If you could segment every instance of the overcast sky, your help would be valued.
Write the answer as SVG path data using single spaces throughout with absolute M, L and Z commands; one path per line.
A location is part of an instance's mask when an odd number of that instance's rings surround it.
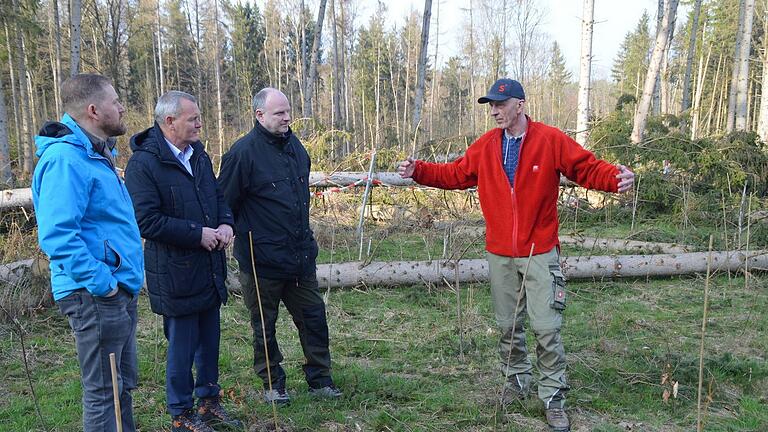
M 593 78 L 607 78 L 616 53 L 626 34 L 634 28 L 646 9 L 651 17 L 651 31 L 655 22 L 657 0 L 595 0 L 595 27 L 593 37 Z M 560 45 L 569 68 L 577 80 L 579 64 L 581 32 L 582 0 L 536 0 L 537 4 L 544 13 L 542 30 Z M 466 12 L 462 11 L 468 7 L 469 0 L 433 0 L 432 11 L 433 20 L 430 35 L 432 39 L 434 28 L 434 20 L 437 13 L 438 1 L 440 2 L 440 40 L 439 55 L 443 61 L 455 53 L 455 47 L 461 46 L 462 38 L 458 30 L 466 19 Z M 400 0 L 387 2 L 391 18 L 399 24 L 411 8 L 421 11 L 424 5 L 424 0 Z M 377 0 L 361 0 L 360 16 L 370 15 L 375 9 Z M 685 9 L 681 5 L 677 14 L 683 13 Z

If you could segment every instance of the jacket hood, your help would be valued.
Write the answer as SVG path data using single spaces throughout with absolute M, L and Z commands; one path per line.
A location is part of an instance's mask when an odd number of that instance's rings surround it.
M 35 138 L 35 143 L 37 147 L 36 155 L 39 159 L 43 154 L 52 144 L 64 142 L 74 145 L 85 147 L 84 143 L 89 143 L 89 141 L 77 124 L 67 113 L 62 118 L 61 122 L 49 121 L 42 126 Z M 83 140 L 78 140 L 78 134 L 82 136 Z
M 130 140 L 130 147 L 133 152 L 144 151 L 157 155 L 159 154 L 158 138 L 163 138 L 163 136 L 156 122 L 153 126 L 143 131 L 132 136 Z

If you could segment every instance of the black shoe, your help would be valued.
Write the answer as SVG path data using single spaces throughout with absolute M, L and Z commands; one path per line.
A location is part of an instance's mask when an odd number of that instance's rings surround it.
M 309 392 L 312 396 L 332 399 L 339 398 L 343 396 L 343 392 L 334 385 L 330 383 L 330 385 L 319 388 L 314 388 L 310 387 Z
M 214 424 L 221 424 L 242 429 L 243 425 L 242 422 L 232 417 L 225 409 L 222 405 L 218 396 L 199 399 L 197 412 L 203 422 Z
M 273 403 L 273 402 L 277 405 L 286 405 L 290 404 L 290 398 L 285 388 L 283 387 L 278 387 L 271 390 L 268 389 L 264 391 L 264 399 L 266 403 Z
M 183 413 L 172 417 L 172 432 L 215 432 L 212 428 L 202 421 L 200 417 L 194 409 L 190 408 Z

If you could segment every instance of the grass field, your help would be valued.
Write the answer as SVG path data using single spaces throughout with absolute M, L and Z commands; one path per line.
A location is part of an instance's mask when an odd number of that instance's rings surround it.
M 461 284 L 461 328 L 458 323 L 456 291 L 446 286 L 411 286 L 330 290 L 327 299 L 335 382 L 346 394 L 340 401 L 317 401 L 308 396 L 300 367 L 303 360 L 295 329 L 286 311 L 282 309 L 278 329 L 293 404 L 276 411 L 280 429 L 300 431 L 546 431 L 541 402 L 534 399 L 503 408 L 497 402 L 502 382 L 497 367 L 497 334 L 487 284 Z M 574 431 L 690 431 L 696 429 L 699 358 L 705 280 L 701 276 L 663 279 L 569 282 L 570 297 L 563 330 L 572 389 L 567 400 Z M 706 431 L 768 431 L 768 276 L 756 275 L 746 288 L 743 275 L 718 274 L 711 281 L 704 361 L 703 420 Z M 9 323 L 0 324 L 0 431 L 80 430 L 80 383 L 73 338 L 65 320 L 52 307 L 21 318 L 28 365 L 43 421 L 38 418 L 26 374 L 18 331 Z M 260 386 L 251 368 L 251 329 L 242 299 L 234 296 L 222 312 L 221 379 L 227 405 L 255 431 L 274 428 L 273 412 L 259 397 Z M 161 319 L 150 312 L 146 296 L 140 298 L 139 348 L 140 386 L 134 395 L 134 409 L 141 431 L 169 430 L 170 419 L 165 411 L 164 374 L 165 345 Z M 378 259 L 423 259 L 440 256 L 444 248 L 441 237 L 391 235 L 371 242 Z M 356 258 L 357 246 L 336 236 L 335 262 Z M 480 256 L 483 244 L 467 249 L 466 257 Z M 326 249 L 319 260 L 326 262 L 332 258 Z M 536 352 L 529 336 L 529 352 Z M 320 243 L 328 247 L 328 235 Z

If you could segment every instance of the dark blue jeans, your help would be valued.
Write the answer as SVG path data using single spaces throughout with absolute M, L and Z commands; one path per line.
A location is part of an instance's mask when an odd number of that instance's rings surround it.
M 172 416 L 181 415 L 185 410 L 193 407 L 193 389 L 196 397 L 203 398 L 218 396 L 220 389 L 218 382 L 218 365 L 220 334 L 220 305 L 198 313 L 177 317 L 163 317 L 164 332 L 168 342 L 166 373 L 166 391 L 168 410 Z M 192 367 L 194 363 L 197 378 L 193 381 Z
M 131 391 L 136 388 L 138 379 L 138 365 L 136 345 L 137 311 L 138 296 L 121 289 L 113 297 L 98 297 L 91 295 L 86 289 L 81 289 L 56 302 L 62 314 L 67 316 L 75 338 L 83 390 L 83 431 L 88 432 L 107 432 L 116 431 L 111 369 L 109 355 L 114 352 L 116 359 L 120 400 L 122 429 L 126 432 L 135 431 L 135 425 L 133 420 Z

